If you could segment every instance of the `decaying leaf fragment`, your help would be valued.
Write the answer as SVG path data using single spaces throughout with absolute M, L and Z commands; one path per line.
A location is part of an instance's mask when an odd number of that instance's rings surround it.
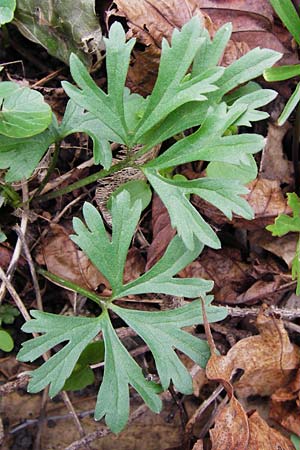
M 298 368 L 300 364 L 300 355 L 299 348 L 290 342 L 288 335 L 284 328 L 283 322 L 262 312 L 257 319 L 257 328 L 261 334 L 243 339 L 230 349 L 226 356 L 220 356 L 209 361 L 206 370 L 208 379 L 222 379 L 229 383 L 233 373 L 238 369 L 242 369 L 244 372 L 240 379 L 233 385 L 239 397 L 247 397 L 251 395 L 258 395 L 265 396 L 273 394 L 278 389 L 284 386 L 289 382 L 294 370 Z
M 278 389 L 271 397 L 271 402 L 270 417 L 277 422 L 287 430 L 299 436 L 300 434 L 300 370 L 298 370 L 295 377 L 286 387 Z
M 232 449 L 239 450 L 278 449 L 291 450 L 295 447 L 288 439 L 272 428 L 255 412 L 248 417 L 240 402 L 234 397 L 234 388 L 239 397 L 247 397 L 251 395 L 259 395 L 263 396 L 272 394 L 275 390 L 287 385 L 288 381 L 294 373 L 294 369 L 299 367 L 300 361 L 299 349 L 291 343 L 281 321 L 261 311 L 257 319 L 257 325 L 260 335 L 243 339 L 233 346 L 226 356 L 220 356 L 213 352 L 206 368 L 207 378 L 222 383 L 230 399 L 228 404 L 220 408 L 215 420 L 214 428 L 210 430 L 212 445 L 212 450 L 225 450 Z M 232 384 L 231 379 L 237 369 L 241 369 L 245 372 L 237 382 Z
M 72 52 L 78 55 L 85 62 L 88 67 L 95 68 L 100 65 L 104 55 L 104 44 L 102 38 L 102 33 L 98 19 L 95 13 L 95 0 L 64 0 L 63 2 L 58 0 L 44 0 L 40 1 L 34 0 L 18 0 L 15 15 L 14 23 L 25 37 L 47 49 L 48 53 L 68 64 L 70 55 Z

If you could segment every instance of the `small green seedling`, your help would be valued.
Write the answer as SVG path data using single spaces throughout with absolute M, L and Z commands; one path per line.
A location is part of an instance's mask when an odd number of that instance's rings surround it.
M 292 276 L 293 280 L 297 280 L 296 294 L 300 296 L 300 199 L 296 193 L 288 193 L 288 204 L 291 208 L 293 212 L 293 216 L 291 217 L 285 214 L 281 214 L 275 219 L 275 223 L 266 227 L 267 230 L 272 232 L 272 236 L 283 236 L 290 232 L 295 232 L 299 234 L 299 237 L 296 249 L 296 252 L 292 262 Z
M 293 36 L 298 45 L 300 45 L 300 17 L 291 0 L 269 0 L 278 15 L 284 24 Z M 291 65 L 269 68 L 264 71 L 264 77 L 268 82 L 283 81 L 300 75 L 300 67 L 299 63 L 294 65 Z M 278 124 L 281 125 L 287 120 L 300 101 L 300 83 L 298 83 L 293 93 L 287 103 L 278 120 Z
M 14 342 L 9 332 L 6 330 L 2 328 L 2 324 L 13 324 L 15 317 L 19 316 L 19 311 L 15 308 L 9 305 L 0 305 L 0 350 L 2 350 L 6 352 L 10 352 L 12 350 L 14 346 Z

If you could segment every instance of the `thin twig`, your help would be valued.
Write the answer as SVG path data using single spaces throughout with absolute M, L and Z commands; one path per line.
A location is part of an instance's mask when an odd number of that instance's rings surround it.
M 13 229 L 15 230 L 18 236 L 18 237 L 21 241 L 26 258 L 30 270 L 37 301 L 37 307 L 39 310 L 43 310 L 43 306 L 41 294 L 35 268 L 30 251 L 27 244 L 26 239 L 21 229 L 17 224 Z
M 22 315 L 26 322 L 27 321 L 31 319 L 29 314 L 23 302 L 14 288 L 11 283 L 8 277 L 5 273 L 1 267 L 0 268 L 0 278 L 8 291 L 13 299 L 15 303 Z
M 70 415 L 72 416 L 75 423 L 78 431 L 81 438 L 82 438 L 87 435 L 86 434 L 81 424 L 73 405 L 71 402 L 69 397 L 66 391 L 62 391 L 61 394 L 62 397 L 67 409 L 68 410 Z
M 104 437 L 112 433 L 111 430 L 105 427 L 105 428 L 96 431 L 87 435 L 83 438 L 79 440 L 74 442 L 69 446 L 64 450 L 77 450 L 81 448 L 86 448 L 86 445 L 96 440 L 97 439 Z M 147 404 L 143 404 L 134 411 L 129 418 L 127 426 L 128 425 L 129 425 L 134 421 L 147 412 L 148 408 Z
M 40 450 L 41 448 L 41 440 L 43 432 L 44 420 L 46 414 L 45 413 L 45 409 L 48 399 L 48 390 L 49 392 L 48 386 L 44 389 L 41 403 L 40 414 L 38 421 L 38 428 L 35 439 L 34 444 L 33 450 Z
M 28 200 L 28 186 L 25 181 L 22 185 L 22 200 L 24 204 L 24 207 L 22 211 L 21 224 L 20 229 L 25 237 L 26 233 L 28 222 L 28 206 L 25 204 Z M 11 281 L 15 270 L 17 266 L 21 253 L 22 245 L 21 239 L 18 238 L 11 260 L 6 274 L 9 281 Z M 0 287 L 0 305 L 6 293 L 6 288 L 5 283 L 2 283 Z
M 300 309 L 289 309 L 274 307 L 270 307 L 269 312 L 270 310 L 270 314 L 275 315 L 273 314 L 280 316 L 281 319 L 285 320 L 289 320 L 291 321 L 300 318 Z M 260 308 L 249 308 L 231 307 L 227 307 L 229 316 L 234 317 L 243 318 L 250 315 L 251 316 L 256 316 L 259 314 Z M 266 314 L 268 314 L 268 310 L 267 309 Z

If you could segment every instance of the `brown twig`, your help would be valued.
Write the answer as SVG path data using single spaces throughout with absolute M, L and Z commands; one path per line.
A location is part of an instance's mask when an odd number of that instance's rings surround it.
M 70 412 L 68 413 L 72 416 L 75 423 L 80 436 L 82 438 L 86 436 L 86 434 L 83 428 L 77 415 L 73 405 L 72 404 L 68 395 L 65 391 L 62 391 L 61 395 L 68 411 Z
M 30 251 L 27 244 L 25 236 L 22 231 L 20 227 L 17 225 L 13 228 L 15 230 L 21 242 L 26 258 L 30 270 L 37 301 L 37 307 L 39 310 L 43 310 L 43 307 L 41 294 L 35 268 Z
M 274 307 L 270 307 L 269 312 L 270 310 L 270 315 L 278 315 L 282 319 L 291 321 L 300 318 L 300 309 L 289 309 Z M 249 308 L 231 307 L 227 307 L 229 316 L 233 317 L 242 318 L 250 315 L 255 317 L 259 314 L 260 308 Z M 269 313 L 267 309 L 266 314 Z
M 97 439 L 102 438 L 110 434 L 111 434 L 111 430 L 107 428 L 103 428 L 87 435 L 83 438 L 79 440 L 74 442 L 64 450 L 77 450 L 81 448 L 86 448 L 87 444 L 91 443 Z M 134 411 L 129 418 L 128 422 L 128 426 L 129 425 L 134 421 L 138 419 L 141 416 L 148 410 L 148 406 L 144 404 L 143 404 Z
M 28 222 L 28 210 L 26 204 L 28 200 L 28 186 L 26 182 L 22 182 L 22 200 L 24 204 L 24 208 L 22 211 L 21 220 L 21 224 L 20 228 L 24 236 L 25 236 L 27 228 Z M 9 281 L 11 281 L 15 270 L 17 266 L 21 253 L 22 245 L 21 240 L 22 239 L 18 238 L 11 260 L 6 274 Z M 0 305 L 6 293 L 6 286 L 4 282 L 0 287 Z

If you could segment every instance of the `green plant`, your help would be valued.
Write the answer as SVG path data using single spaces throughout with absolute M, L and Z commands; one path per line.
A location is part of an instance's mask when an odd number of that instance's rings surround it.
M 273 236 L 283 236 L 290 232 L 294 232 L 299 233 L 299 237 L 296 249 L 296 252 L 292 262 L 292 279 L 297 281 L 296 295 L 300 295 L 300 199 L 296 193 L 287 193 L 288 201 L 288 205 L 292 208 L 293 216 L 291 217 L 285 214 L 281 214 L 275 219 L 275 223 L 266 227 L 267 230 L 271 232 Z
M 11 22 L 13 19 L 14 13 L 16 6 L 16 0 L 3 0 L 1 1 L 0 10 L 0 27 L 6 23 Z
M 75 234 L 72 238 L 111 284 L 112 294 L 109 300 L 47 272 L 47 277 L 86 296 L 101 308 L 101 314 L 94 318 L 61 316 L 38 311 L 30 312 L 34 319 L 24 324 L 23 331 L 43 334 L 25 343 L 17 357 L 23 361 L 32 361 L 59 344 L 68 343 L 39 368 L 30 373 L 29 392 L 38 392 L 50 383 L 50 397 L 68 385 L 68 380 L 89 363 L 82 352 L 101 331 L 105 348 L 104 373 L 96 405 L 95 416 L 98 420 L 104 416 L 107 423 L 114 432 L 120 431 L 126 423 L 129 410 L 129 384 L 133 386 L 152 410 L 159 412 L 162 403 L 156 394 L 169 386 L 171 380 L 179 391 L 189 394 L 192 390 L 191 377 L 173 349 L 182 351 L 199 364 L 205 366 L 209 353 L 207 344 L 181 329 L 203 322 L 201 306 L 199 299 L 171 311 L 149 312 L 127 309 L 116 305 L 115 301 L 125 296 L 150 293 L 160 293 L 193 299 L 200 296 L 205 299 L 207 315 L 210 322 L 226 318 L 227 308 L 211 306 L 212 297 L 206 295 L 212 288 L 212 282 L 206 280 L 175 278 L 176 274 L 199 255 L 205 244 L 214 248 L 221 247 L 218 236 L 189 201 L 190 194 L 196 194 L 218 208 L 229 218 L 235 213 L 251 220 L 253 212 L 241 195 L 246 193 L 245 183 L 255 178 L 257 170 L 253 154 L 262 149 L 264 141 L 258 134 L 235 134 L 229 131 L 269 116 L 256 109 L 273 100 L 277 93 L 248 81 L 258 76 L 281 57 L 279 53 L 266 49 L 254 49 L 225 69 L 217 66 L 231 33 L 231 26 L 227 24 L 218 31 L 213 42 L 196 17 L 179 30 L 174 31 L 171 45 L 163 41 L 159 73 L 152 93 L 147 99 L 132 93 L 124 86 L 134 39 L 126 42 L 124 30 L 119 23 L 113 24 L 106 42 L 106 61 L 108 86 L 107 94 L 97 86 L 80 60 L 74 54 L 70 61 L 71 72 L 78 88 L 65 81 L 63 86 L 70 99 L 62 122 L 59 126 L 54 116 L 50 126 L 43 132 L 32 137 L 0 136 L 0 168 L 9 168 L 6 177 L 6 188 L 10 187 L 9 183 L 30 175 L 50 145 L 55 142 L 57 158 L 60 140 L 74 131 L 86 132 L 93 138 L 95 163 L 103 166 L 100 171 L 68 187 L 38 199 L 52 198 L 110 175 L 124 168 L 133 168 L 141 171 L 146 181 L 127 183 L 113 194 L 109 204 L 112 217 L 112 238 L 109 238 L 100 215 L 92 205 L 86 203 L 82 209 L 86 225 L 78 219 L 74 219 Z M 123 285 L 123 272 L 128 249 L 143 208 L 149 203 L 151 192 L 148 182 L 161 198 L 169 212 L 172 224 L 177 232 L 162 258 L 147 272 L 133 282 Z M 109 313 L 114 313 L 127 323 L 147 344 L 155 359 L 160 385 L 145 380 L 141 369 L 129 354 L 115 332 Z M 178 165 L 199 160 L 207 161 L 207 177 L 190 181 L 172 174 Z M 159 156 L 145 163 L 143 157 L 156 145 L 167 141 L 178 133 L 184 136 Z M 111 142 L 117 142 L 125 148 L 125 158 L 117 164 L 112 164 Z M 185 137 L 184 131 L 192 128 L 194 132 Z
M 269 0 L 278 15 L 284 24 L 293 36 L 298 45 L 300 45 L 300 17 L 291 0 L 279 1 L 281 0 Z M 288 65 L 277 67 L 269 68 L 264 71 L 264 77 L 268 82 L 283 81 L 300 75 L 300 67 L 299 63 L 294 65 Z M 287 103 L 278 120 L 278 124 L 281 125 L 287 120 L 292 112 L 297 106 L 300 100 L 300 84 L 299 82 L 293 93 Z
M 9 305 L 0 305 L 0 349 L 6 352 L 10 352 L 13 348 L 14 346 L 14 342 L 9 332 L 6 330 L 2 328 L 2 323 L 7 324 L 13 324 L 15 317 L 19 316 L 19 311 L 15 308 Z

